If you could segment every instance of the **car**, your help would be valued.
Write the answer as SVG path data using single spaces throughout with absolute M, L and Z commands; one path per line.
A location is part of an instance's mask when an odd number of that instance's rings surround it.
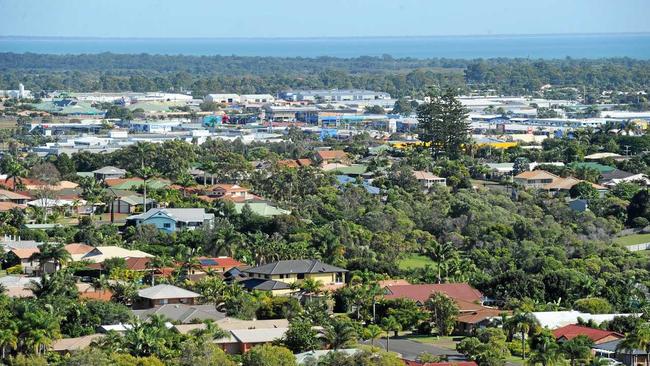
M 603 364 L 607 366 L 624 366 L 624 364 L 623 363 L 611 358 L 600 358 L 599 361 L 604 361 Z

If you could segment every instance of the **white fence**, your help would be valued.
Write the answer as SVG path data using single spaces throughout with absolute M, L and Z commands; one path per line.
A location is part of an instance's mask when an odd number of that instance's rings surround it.
M 650 249 L 650 242 L 646 242 L 646 243 L 631 245 L 626 246 L 627 249 L 633 252 L 639 251 L 646 250 Z

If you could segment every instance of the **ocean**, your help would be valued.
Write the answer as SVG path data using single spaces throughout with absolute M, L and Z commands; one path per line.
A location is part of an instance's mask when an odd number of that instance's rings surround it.
M 405 37 L 337 38 L 224 38 L 150 39 L 71 38 L 0 37 L 0 52 L 59 54 L 89 54 L 106 52 L 132 54 L 146 53 L 155 54 L 204 56 L 209 55 L 266 56 L 291 57 L 315 57 L 326 56 L 346 58 L 362 56 L 376 56 L 389 55 L 396 58 L 460 58 L 464 59 L 483 58 L 532 58 L 553 59 L 570 57 L 581 58 L 626 57 L 640 59 L 650 59 L 650 33 L 636 34 L 541 35 Z

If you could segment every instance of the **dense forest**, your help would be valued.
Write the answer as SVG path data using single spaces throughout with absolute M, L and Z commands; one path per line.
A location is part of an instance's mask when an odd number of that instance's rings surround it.
M 535 93 L 544 85 L 585 88 L 594 94 L 607 90 L 626 91 L 648 90 L 650 83 L 650 61 L 624 58 L 591 60 L 579 59 L 543 60 L 519 59 L 432 59 L 394 58 L 388 55 L 381 57 L 362 57 L 346 59 L 329 57 L 309 58 L 250 57 L 228 56 L 199 56 L 127 55 L 106 53 L 89 55 L 55 55 L 0 53 L 0 89 L 14 89 L 20 81 L 30 90 L 107 91 L 191 91 L 197 98 L 209 93 L 227 92 L 244 93 L 276 93 L 281 90 L 303 88 L 364 88 L 389 92 L 394 96 L 422 96 L 429 86 L 454 87 L 463 92 L 478 89 L 495 89 L 498 93 L 518 95 Z

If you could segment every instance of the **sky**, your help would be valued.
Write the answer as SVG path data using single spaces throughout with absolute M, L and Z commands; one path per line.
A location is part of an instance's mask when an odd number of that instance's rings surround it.
M 333 37 L 471 35 L 650 32 L 650 0 L 397 0 L 228 0 L 0 0 L 0 36 L 22 36 L 163 38 L 178 37 Z

